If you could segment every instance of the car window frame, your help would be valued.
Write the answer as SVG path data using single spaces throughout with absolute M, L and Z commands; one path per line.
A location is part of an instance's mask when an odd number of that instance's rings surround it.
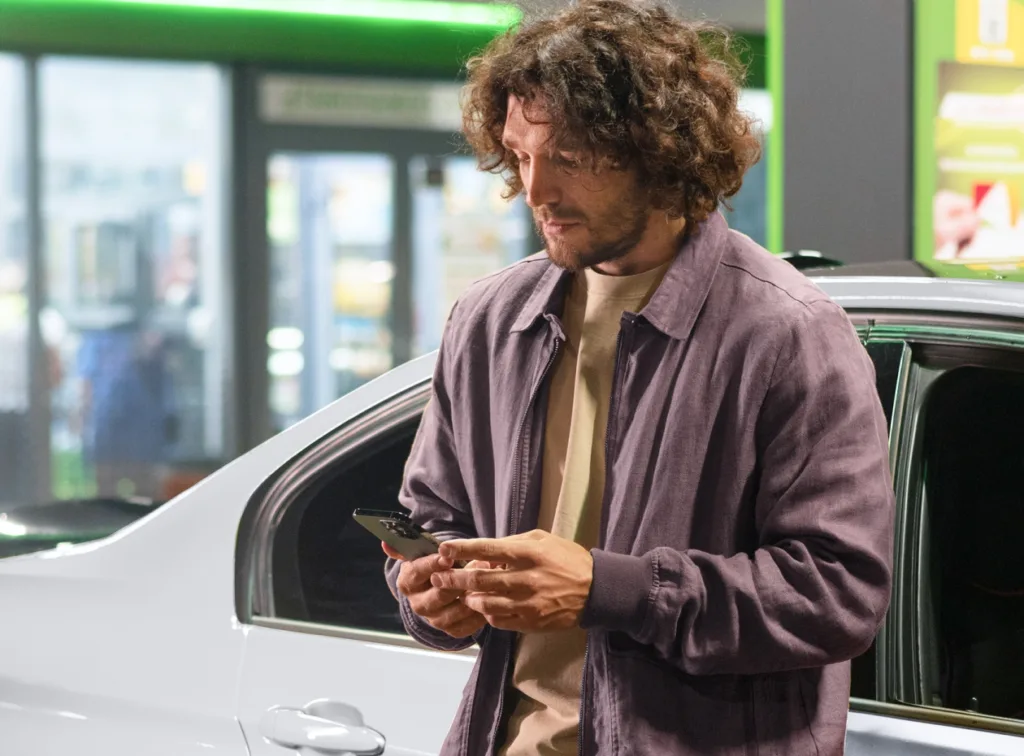
M 903 429 L 910 373 L 912 365 L 912 354 L 910 346 L 905 339 L 897 335 L 872 337 L 871 330 L 874 319 L 852 317 L 865 349 L 870 344 L 896 344 L 902 346 L 898 376 L 894 391 L 888 440 L 889 465 L 893 475 L 894 485 L 898 487 L 896 472 Z M 893 635 L 889 630 L 889 617 L 892 611 L 891 605 L 877 632 L 875 640 L 875 695 L 873 699 L 851 696 L 851 709 L 860 710 L 865 706 L 886 700 L 886 693 Z M 904 499 L 897 495 L 895 512 L 896 532 L 900 533 Z M 895 541 L 897 547 L 901 540 L 897 535 Z M 898 583 L 895 574 L 893 584 Z
M 280 630 L 421 649 L 422 645 L 406 634 L 287 618 L 276 616 L 274 601 L 273 555 L 275 538 L 289 508 L 304 502 L 306 493 L 318 484 L 322 475 L 345 464 L 346 457 L 354 456 L 366 444 L 382 440 L 420 417 L 430 398 L 430 378 L 411 385 L 348 421 L 292 459 L 261 486 L 249 503 L 239 528 L 236 555 L 236 610 L 239 623 Z M 457 653 L 475 655 L 474 647 Z
M 1018 319 L 964 315 L 940 315 L 922 312 L 852 312 L 848 313 L 866 345 L 870 341 L 903 341 L 907 346 L 893 410 L 893 425 L 890 431 L 890 458 L 896 495 L 892 602 L 879 634 L 876 661 L 876 688 L 880 700 L 850 698 L 851 711 L 1020 736 L 1024 734 L 1024 721 L 1009 719 L 904 700 L 908 689 L 916 687 L 915 693 L 923 698 L 920 648 L 916 649 L 923 608 L 919 599 L 923 584 L 919 581 L 928 555 L 922 542 L 924 501 L 921 481 L 923 437 L 920 428 L 929 388 L 948 369 L 920 364 L 914 348 L 944 346 L 993 350 L 1011 350 L 1024 360 L 1024 322 Z

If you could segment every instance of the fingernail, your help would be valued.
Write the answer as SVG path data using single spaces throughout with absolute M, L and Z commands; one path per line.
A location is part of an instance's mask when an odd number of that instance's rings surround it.
M 433 587 L 437 588 L 441 588 L 441 581 L 440 577 L 436 574 L 431 575 L 431 583 Z
M 451 569 L 453 563 L 451 559 L 443 556 L 437 561 L 439 566 L 444 569 Z

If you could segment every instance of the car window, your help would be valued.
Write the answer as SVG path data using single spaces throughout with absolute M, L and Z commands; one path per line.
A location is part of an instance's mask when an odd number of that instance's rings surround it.
M 874 366 L 876 375 L 876 387 L 888 425 L 891 427 L 893 410 L 900 371 L 906 346 L 904 341 L 869 341 L 865 346 Z
M 923 621 L 920 636 L 923 702 L 948 708 L 1024 720 L 1024 578 L 1024 424 L 1024 371 L 973 366 L 948 370 L 933 383 L 924 406 L 922 459 L 923 499 L 928 526 L 924 531 L 923 561 L 928 571 L 921 582 Z
M 279 618 L 365 630 L 404 634 L 397 603 L 386 584 L 383 573 L 385 559 L 379 541 L 351 519 L 352 511 L 357 508 L 399 510 L 398 496 L 405 465 L 417 427 L 417 422 L 407 422 L 364 445 L 355 453 L 326 468 L 303 498 L 290 505 L 278 528 L 273 547 L 273 575 L 274 615 Z
M 865 346 L 875 368 L 876 380 L 876 387 L 888 425 L 891 429 L 896 395 L 906 347 L 904 341 L 869 341 Z M 869 649 L 851 662 L 851 696 L 856 698 L 873 699 L 877 698 L 876 643 L 873 642 Z

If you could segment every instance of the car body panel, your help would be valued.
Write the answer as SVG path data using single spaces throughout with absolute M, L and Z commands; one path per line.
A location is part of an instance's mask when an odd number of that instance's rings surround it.
M 235 548 L 239 521 L 248 503 L 268 474 L 356 415 L 431 373 L 432 359 L 418 359 L 322 410 L 228 465 L 162 507 L 105 539 L 0 560 L 0 606 L 5 609 L 0 628 L 0 723 L 5 755 L 65 756 L 73 744 L 80 752 L 124 756 L 202 753 L 247 754 L 237 717 L 237 692 L 247 627 L 238 621 L 235 611 Z
M 1024 738 L 1013 735 L 921 721 L 907 718 L 852 711 L 849 715 L 847 734 L 847 756 L 1020 756 L 1024 751 Z
M 351 705 L 359 710 L 367 726 L 375 729 L 387 739 L 386 756 L 421 756 L 438 753 L 455 713 L 476 655 L 446 653 L 409 647 L 258 626 L 249 630 L 239 696 L 240 720 L 254 756 L 285 756 L 289 750 L 267 740 L 264 718 L 273 707 L 301 710 L 316 699 Z
M 1017 283 L 929 278 L 883 277 L 811 277 L 833 300 L 848 310 L 911 311 L 948 314 L 1024 318 L 1024 285 Z

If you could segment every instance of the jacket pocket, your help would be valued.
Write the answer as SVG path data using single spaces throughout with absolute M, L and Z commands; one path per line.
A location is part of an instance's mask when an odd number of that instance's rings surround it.
M 738 675 L 690 675 L 664 659 L 651 647 L 637 642 L 624 633 L 607 633 L 605 644 L 609 682 L 613 692 L 614 748 L 600 748 L 601 755 L 614 753 L 618 756 L 696 756 L 706 754 L 721 756 L 756 756 L 756 732 L 754 727 L 750 677 Z
M 826 756 L 819 753 L 810 729 L 810 719 L 800 686 L 799 672 L 755 676 L 752 681 L 754 717 L 758 747 L 757 756 Z

